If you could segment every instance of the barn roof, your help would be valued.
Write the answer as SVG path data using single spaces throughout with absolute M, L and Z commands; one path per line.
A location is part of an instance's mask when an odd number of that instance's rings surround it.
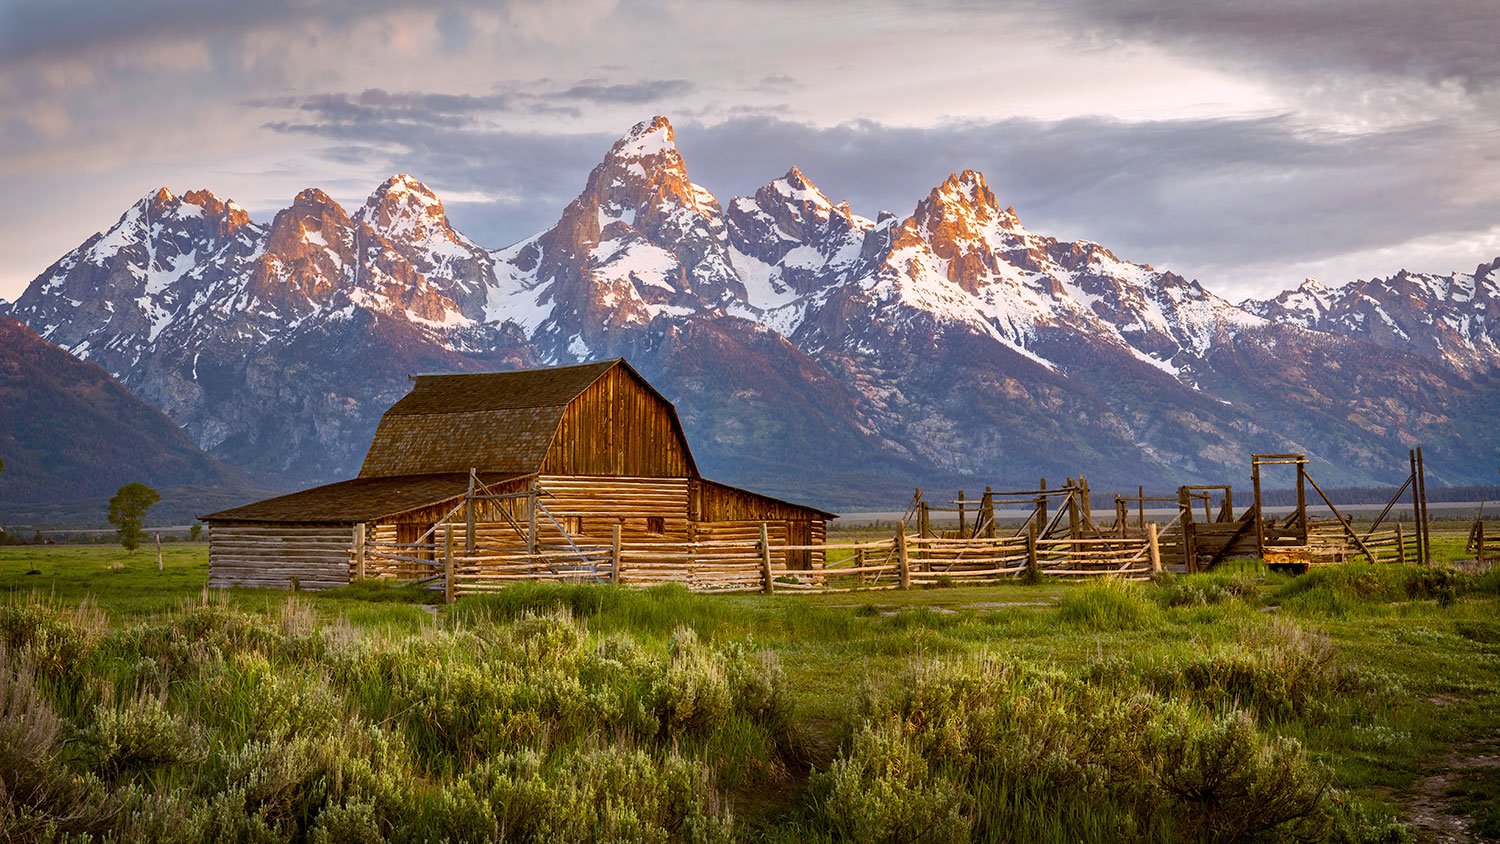
M 361 478 L 445 472 L 466 472 L 471 466 L 490 473 L 529 474 L 539 471 L 569 404 L 614 367 L 622 367 L 667 407 L 679 435 L 683 431 L 674 407 L 622 358 L 578 365 L 502 372 L 426 375 L 413 376 L 413 390 L 385 412 L 360 472 Z
M 329 524 L 350 524 L 375 521 L 414 509 L 429 506 L 465 495 L 468 487 L 468 472 L 352 479 L 276 497 L 203 516 L 202 521 L 219 522 L 259 522 Z M 491 486 L 516 478 L 482 474 L 480 480 Z

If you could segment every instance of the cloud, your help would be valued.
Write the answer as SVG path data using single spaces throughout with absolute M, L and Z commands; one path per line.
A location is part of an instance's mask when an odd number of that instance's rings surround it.
M 634 105 L 650 103 L 692 92 L 697 87 L 686 79 L 664 79 L 620 84 L 607 84 L 602 80 L 585 80 L 550 95 L 556 98 L 589 102 Z
M 1134 122 L 1100 118 L 952 122 L 930 127 L 898 127 L 865 120 L 824 127 L 760 114 L 716 121 L 678 120 L 677 135 L 693 179 L 724 200 L 752 192 L 796 163 L 835 200 L 848 199 L 857 211 L 871 216 L 883 209 L 904 215 L 950 172 L 966 168 L 984 170 L 1001 201 L 1016 206 L 1024 221 L 1038 232 L 1102 243 L 1129 259 L 1165 266 L 1232 294 L 1277 288 L 1300 280 L 1300 269 L 1368 274 L 1395 270 L 1348 256 L 1388 256 L 1401 243 L 1452 243 L 1448 254 L 1422 249 L 1423 257 L 1452 263 L 1418 269 L 1464 268 L 1490 256 L 1463 253 L 1462 244 L 1479 239 L 1500 220 L 1500 197 L 1467 186 L 1500 182 L 1500 163 L 1491 156 L 1488 132 L 1460 125 L 1436 123 L 1358 134 L 1312 131 L 1290 116 Z M 332 121 L 274 128 L 387 149 L 391 166 L 523 201 L 489 209 L 477 203 L 456 217 L 479 241 L 497 244 L 516 240 L 549 226 L 615 137 L 607 133 L 534 133 L 384 121 L 363 113 L 361 122 Z
M 1500 21 L 1500 8 L 1491 0 L 1268 0 L 1251 4 L 1234 0 L 1197 0 L 1187 5 L 1178 0 L 1046 0 L 1028 4 L 1031 12 L 1082 30 L 1096 45 L 1123 45 L 1144 39 L 1189 50 L 1216 63 L 1255 67 L 1266 73 L 1315 75 L 1337 72 L 1401 79 L 1420 79 L 1430 84 L 1453 82 L 1473 91 L 1500 83 L 1500 54 L 1493 39 Z M 957 8 L 975 11 L 973 6 L 957 3 Z

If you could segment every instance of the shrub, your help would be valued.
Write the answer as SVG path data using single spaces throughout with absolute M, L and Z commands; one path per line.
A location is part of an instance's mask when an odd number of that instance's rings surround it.
M 0 605 L 0 642 L 16 655 L 18 662 L 27 664 L 31 670 L 50 678 L 76 680 L 82 673 L 80 664 L 94 653 L 104 629 L 104 618 L 94 605 L 86 602 L 74 608 L 62 608 L 33 596 L 27 599 L 9 601 Z
M 819 824 L 833 834 L 849 834 L 843 823 L 863 822 L 861 832 L 874 835 L 894 828 L 877 805 L 862 805 L 858 794 L 880 787 L 892 801 L 908 801 L 927 817 L 944 817 L 954 805 L 976 839 L 1073 840 L 1104 837 L 1243 840 L 1327 811 L 1327 772 L 1309 762 L 1296 741 L 1265 737 L 1246 714 L 1230 709 L 1216 715 L 1188 702 L 1169 702 L 1123 680 L 1106 689 L 1026 666 L 982 660 L 972 664 L 926 665 L 885 698 L 870 701 L 864 727 L 830 770 L 827 795 L 816 811 Z M 956 799 L 945 790 L 945 781 L 956 789 Z M 854 813 L 847 822 L 838 813 Z
M 1264 718 L 1276 720 L 1296 718 L 1318 721 L 1346 695 L 1367 688 L 1367 677 L 1341 664 L 1328 637 L 1288 622 L 1274 621 L 1268 624 L 1241 627 L 1230 642 L 1214 645 L 1182 662 L 1158 666 L 1147 672 L 1148 683 L 1164 694 L 1188 694 L 1212 707 L 1244 707 Z
M 729 678 L 724 659 L 700 643 L 693 629 L 684 627 L 673 635 L 669 646 L 670 658 L 667 668 L 654 690 L 655 710 L 667 735 L 681 732 L 702 733 L 723 722 L 731 709 L 732 702 Z
M 956 784 L 932 772 L 929 763 L 904 735 L 900 722 L 891 721 L 876 725 L 867 724 L 857 734 L 851 747 L 814 783 L 820 812 L 830 831 L 840 839 L 863 842 L 961 842 L 970 840 L 971 828 L 969 798 Z
M 1168 608 L 1213 606 L 1236 600 L 1252 603 L 1258 601 L 1259 587 L 1254 578 L 1247 574 L 1241 573 L 1231 575 L 1199 574 L 1173 578 L 1158 585 L 1152 595 L 1160 605 Z
M 196 729 L 182 719 L 169 713 L 161 699 L 149 694 L 129 699 L 121 706 L 97 705 L 93 714 L 93 723 L 80 734 L 81 751 L 94 771 L 107 779 L 168 764 L 191 761 L 197 758 L 199 742 Z

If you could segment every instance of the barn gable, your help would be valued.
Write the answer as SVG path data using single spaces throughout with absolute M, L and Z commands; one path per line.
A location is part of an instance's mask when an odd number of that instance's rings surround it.
M 360 478 L 479 471 L 507 475 L 543 473 L 696 478 L 697 471 L 675 409 L 622 359 L 574 366 L 508 372 L 415 376 L 413 390 L 385 413 L 360 473 Z

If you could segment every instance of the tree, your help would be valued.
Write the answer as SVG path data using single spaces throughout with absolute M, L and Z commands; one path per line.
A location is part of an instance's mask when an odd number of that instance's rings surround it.
M 202 531 L 202 524 L 196 523 L 190 527 L 189 540 L 193 542 L 197 542 L 200 539 Z
M 123 485 L 109 502 L 109 522 L 117 527 L 121 544 L 129 551 L 134 551 L 139 547 L 143 534 L 143 525 L 145 517 L 151 506 L 160 501 L 160 496 L 154 489 L 141 483 L 136 482 Z

